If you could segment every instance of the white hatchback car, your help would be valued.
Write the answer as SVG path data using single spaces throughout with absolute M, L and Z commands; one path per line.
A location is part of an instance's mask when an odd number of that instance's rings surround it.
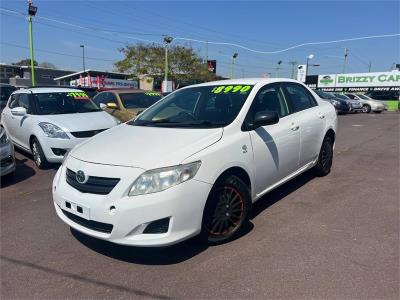
M 9 137 L 15 146 L 20 148 L 33 154 L 36 165 L 40 168 L 45 168 L 50 163 L 62 162 L 64 154 L 75 146 L 98 133 L 116 125 L 119 123 L 115 118 L 104 112 L 100 108 L 96 106 L 85 92 L 76 89 L 58 88 L 35 88 L 23 89 L 16 91 L 11 95 L 5 108 L 3 109 L 1 121 Z
M 59 217 L 70 226 L 90 236 L 120 244 L 143 246 L 160 246 L 173 244 L 199 234 L 212 244 L 218 244 L 236 238 L 250 218 L 252 203 L 271 190 L 312 167 L 321 176 L 328 174 L 331 168 L 337 124 L 337 118 L 334 107 L 329 103 L 320 99 L 314 92 L 299 82 L 288 79 L 243 79 L 207 83 L 180 89 L 162 99 L 146 110 L 136 119 L 99 134 L 91 140 L 76 147 L 71 151 L 56 174 L 53 183 L 53 198 L 56 211 Z

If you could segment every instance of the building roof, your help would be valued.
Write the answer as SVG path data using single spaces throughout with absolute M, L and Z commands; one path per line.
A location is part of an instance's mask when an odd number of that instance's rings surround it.
M 126 77 L 131 76 L 131 74 L 121 73 L 117 72 L 113 72 L 99 71 L 88 69 L 88 70 L 76 72 L 71 74 L 66 75 L 59 77 L 53 79 L 56 80 L 61 80 L 69 78 L 73 79 L 74 77 L 79 78 L 79 76 L 85 74 L 90 73 L 90 74 L 95 76 L 98 75 L 113 75 L 121 77 L 121 76 Z

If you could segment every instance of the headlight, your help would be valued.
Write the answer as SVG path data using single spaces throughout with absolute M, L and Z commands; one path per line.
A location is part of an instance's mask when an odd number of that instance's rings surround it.
M 9 143 L 9 140 L 7 135 L 5 131 L 4 131 L 0 138 L 0 143 L 1 145 L 5 145 Z
M 52 138 L 69 139 L 68 135 L 60 128 L 52 123 L 42 122 L 38 124 L 44 132 L 46 136 Z
M 340 102 L 336 100 L 330 100 L 331 104 L 336 105 L 340 105 Z
M 196 161 L 196 162 L 170 167 L 151 170 L 145 172 L 138 177 L 133 184 L 129 192 L 129 196 L 133 196 L 146 194 L 159 192 L 189 180 L 195 176 L 201 164 L 201 161 Z

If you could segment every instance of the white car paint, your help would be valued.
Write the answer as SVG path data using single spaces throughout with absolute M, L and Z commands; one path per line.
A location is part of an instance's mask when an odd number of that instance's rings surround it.
M 47 93 L 60 92 L 76 92 L 80 90 L 75 89 L 59 88 L 37 88 L 23 89 L 16 91 L 11 95 L 7 105 L 2 112 L 2 123 L 14 145 L 32 154 L 30 141 L 32 137 L 36 137 L 40 144 L 48 161 L 55 163 L 63 161 L 63 156 L 54 154 L 51 148 L 59 148 L 68 151 L 83 141 L 87 140 L 87 138 L 78 138 L 73 136 L 71 132 L 89 131 L 94 130 L 107 129 L 117 125 L 119 121 L 103 111 L 84 113 L 57 114 L 51 115 L 26 114 L 22 116 L 13 114 L 9 106 L 12 95 Z M 53 138 L 46 136 L 43 130 L 38 124 L 42 122 L 47 122 L 55 125 L 62 129 L 67 135 L 69 139 Z
M 316 165 L 323 139 L 329 130 L 337 131 L 337 117 L 334 107 L 329 103 L 320 99 L 314 92 L 299 82 L 288 79 L 261 79 L 257 78 L 212 82 L 194 86 L 225 85 L 254 85 L 243 106 L 233 122 L 223 128 L 201 129 L 188 129 L 134 126 L 124 124 L 102 133 L 73 149 L 55 175 L 53 183 L 53 198 L 56 211 L 59 217 L 70 226 L 88 235 L 120 244 L 140 246 L 160 246 L 173 244 L 198 234 L 201 230 L 203 212 L 207 198 L 214 183 L 223 172 L 233 167 L 240 168 L 247 173 L 250 179 L 250 190 L 253 203 L 269 191 Z M 254 130 L 244 132 L 241 128 L 251 104 L 258 91 L 268 84 L 277 83 L 297 83 L 306 88 L 315 98 L 317 106 L 282 117 L 277 124 L 260 127 Z M 201 161 L 201 165 L 194 178 L 159 192 L 130 197 L 129 192 L 135 180 L 147 170 L 190 163 Z M 67 169 L 76 172 L 82 171 L 88 176 L 118 178 L 121 179 L 107 195 L 81 192 L 66 182 Z M 69 218 L 65 212 L 78 216 L 84 220 L 112 224 L 113 228 L 111 232 L 102 232 L 92 229 Z M 144 234 L 143 231 L 149 223 L 162 218 L 170 218 L 168 232 L 159 234 Z M 84 210 L 77 213 L 77 206 Z M 72 207 L 68 208 L 66 202 L 71 203 Z

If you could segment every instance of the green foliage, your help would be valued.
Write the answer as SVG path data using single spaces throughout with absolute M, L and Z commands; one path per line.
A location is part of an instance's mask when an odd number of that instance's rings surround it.
M 156 44 L 141 44 L 132 45 L 119 49 L 124 54 L 125 58 L 115 63 L 115 66 L 119 72 L 131 73 L 134 76 L 144 75 L 157 76 L 163 76 L 164 72 L 165 56 L 165 49 L 163 46 Z M 168 52 L 168 78 L 174 80 L 188 80 L 195 79 L 203 81 L 210 81 L 215 80 L 216 77 L 214 73 L 209 72 L 206 65 L 195 51 L 190 47 L 175 45 L 169 45 Z

